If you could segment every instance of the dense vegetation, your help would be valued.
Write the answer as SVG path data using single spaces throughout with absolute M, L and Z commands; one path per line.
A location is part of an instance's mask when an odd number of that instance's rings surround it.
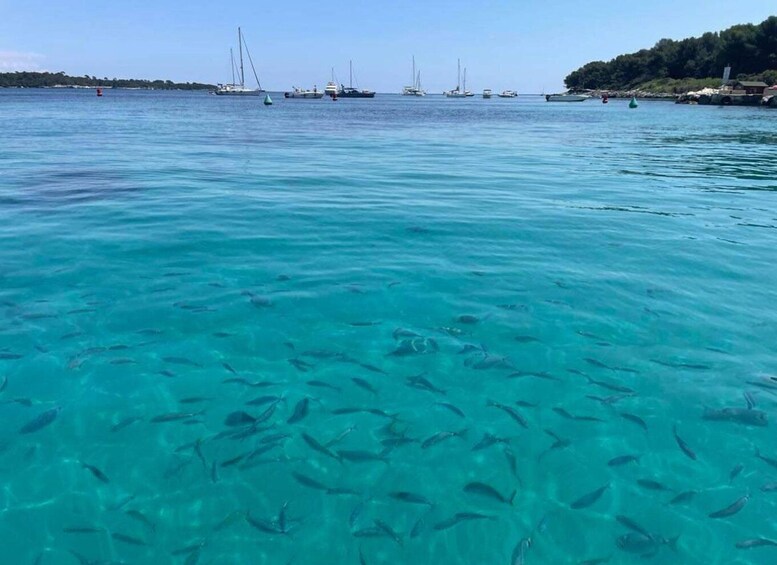
M 54 73 L 46 72 L 13 72 L 9 73 L 0 73 L 0 87 L 24 87 L 28 88 L 43 87 L 51 87 L 60 85 L 71 86 L 129 88 L 136 88 L 170 90 L 194 90 L 213 89 L 213 85 L 197 83 L 174 83 L 170 81 L 154 80 L 154 81 L 135 79 L 98 78 L 94 76 L 72 77 L 67 75 L 63 72 Z
M 622 90 L 640 87 L 646 83 L 668 79 L 679 81 L 690 79 L 709 79 L 722 77 L 724 66 L 732 65 L 732 78 L 759 80 L 772 84 L 777 83 L 777 16 L 772 16 L 759 24 L 737 25 L 718 33 L 708 32 L 701 36 L 677 41 L 662 38 L 652 49 L 644 49 L 632 54 L 621 55 L 607 62 L 600 61 L 590 62 L 567 76 L 565 82 L 569 89 L 615 89 Z

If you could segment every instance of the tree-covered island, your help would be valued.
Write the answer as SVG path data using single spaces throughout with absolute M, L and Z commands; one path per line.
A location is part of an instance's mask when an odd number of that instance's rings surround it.
M 121 88 L 167 90 L 209 90 L 216 87 L 213 85 L 193 82 L 177 83 L 167 80 L 120 79 L 107 77 L 101 78 L 86 75 L 79 77 L 69 76 L 62 72 L 53 73 L 49 72 L 35 72 L 20 71 L 14 72 L 0 73 L 0 88 L 40 88 L 71 87 L 94 88 L 100 87 L 107 88 Z
M 681 40 L 661 39 L 653 48 L 619 56 L 609 61 L 596 61 L 588 63 L 568 75 L 565 80 L 566 87 L 573 90 L 605 90 L 679 93 L 703 88 L 720 86 L 724 67 L 732 66 L 732 78 L 743 80 L 759 80 L 771 85 L 777 84 L 777 16 L 771 16 L 759 24 L 749 24 L 737 25 L 720 32 L 708 32 L 699 37 L 694 37 Z

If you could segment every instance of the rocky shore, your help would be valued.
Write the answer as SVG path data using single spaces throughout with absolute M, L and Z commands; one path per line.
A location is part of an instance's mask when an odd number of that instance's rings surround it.
M 668 92 L 659 93 L 646 91 L 635 89 L 637 90 L 589 90 L 581 92 L 596 98 L 601 98 L 605 96 L 609 98 L 629 98 L 636 97 L 637 99 L 667 101 L 675 101 L 678 95 Z

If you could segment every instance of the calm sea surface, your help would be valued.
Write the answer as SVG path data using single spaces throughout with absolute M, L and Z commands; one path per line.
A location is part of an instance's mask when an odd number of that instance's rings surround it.
M 192 93 L 41 91 L 0 91 L 0 562 L 11 564 L 530 564 L 624 563 L 769 565 L 777 562 L 775 546 L 740 549 L 734 544 L 758 538 L 777 539 L 777 223 L 777 111 L 645 103 L 629 111 L 626 100 L 549 105 L 540 98 L 447 100 L 441 97 L 326 101 L 231 99 Z

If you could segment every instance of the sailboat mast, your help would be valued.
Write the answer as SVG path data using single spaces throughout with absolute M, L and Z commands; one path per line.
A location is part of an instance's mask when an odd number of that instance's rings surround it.
M 412 62 L 412 73 L 411 82 L 415 88 L 416 86 L 417 88 L 416 79 L 416 69 L 414 56 L 413 55 Z
M 457 91 L 461 91 L 461 74 L 460 59 L 458 59 L 458 66 L 457 85 Z
M 244 70 L 243 59 L 242 38 L 242 34 L 240 26 L 238 29 L 239 40 L 240 60 L 240 77 L 241 81 L 240 83 L 241 87 L 244 87 Z
M 234 87 L 235 81 L 235 66 L 233 53 L 233 49 L 231 47 L 230 49 L 231 68 L 232 76 L 232 84 Z
M 352 67 L 352 60 L 349 60 L 349 88 L 353 88 L 353 84 Z

